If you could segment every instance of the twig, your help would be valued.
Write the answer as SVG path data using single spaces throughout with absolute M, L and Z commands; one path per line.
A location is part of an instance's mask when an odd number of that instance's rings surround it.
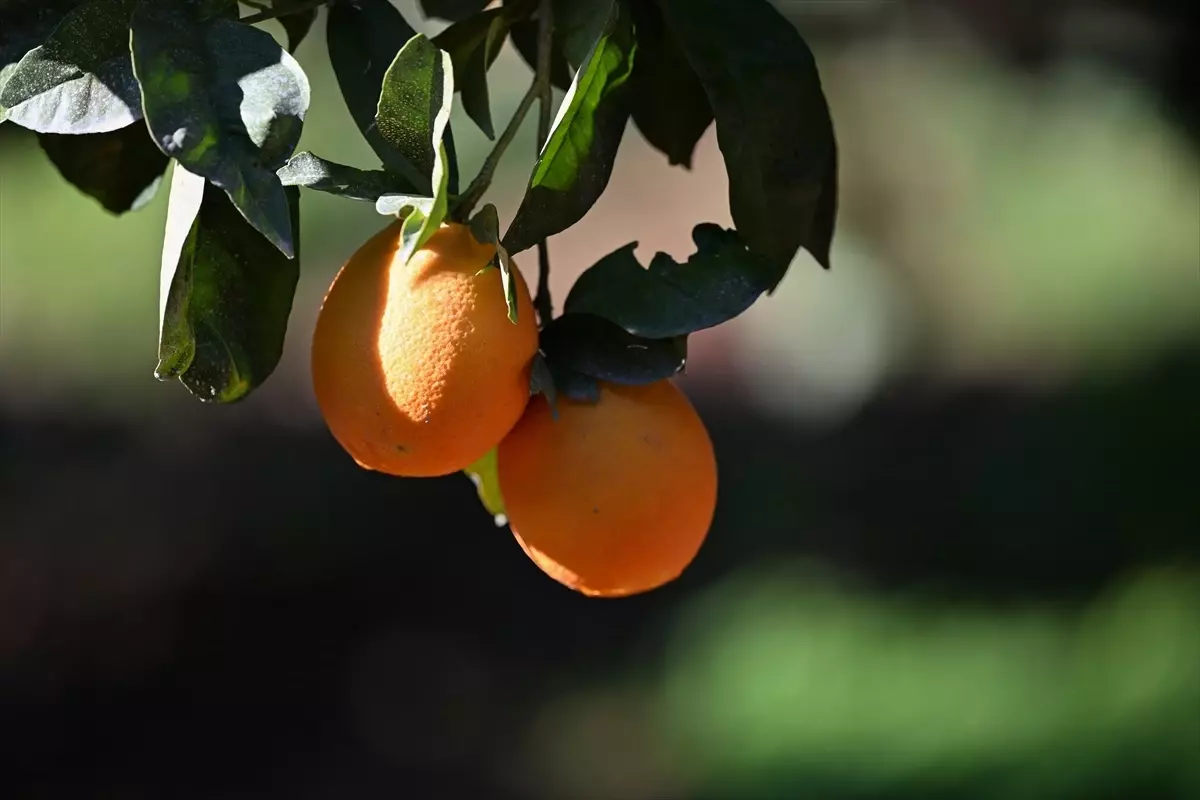
M 484 162 L 478 174 L 458 200 L 451 212 L 453 218 L 462 220 L 469 216 L 475 205 L 486 192 L 490 185 L 503 154 L 516 135 L 528 112 L 537 98 L 538 85 L 536 78 L 523 97 L 508 124 Z
M 273 19 L 318 8 L 328 4 L 331 0 L 301 0 L 294 4 L 260 12 L 240 19 L 241 24 L 254 24 Z
M 551 63 L 553 32 L 552 0 L 540 0 L 538 14 L 539 20 L 537 62 L 535 85 L 539 101 L 539 113 L 537 135 L 537 148 L 539 158 L 550 133 L 552 104 Z M 550 266 L 547 240 L 543 239 L 537 243 L 538 261 L 538 283 L 534 302 L 542 326 L 547 325 L 552 319 L 553 309 L 549 286 L 549 274 Z

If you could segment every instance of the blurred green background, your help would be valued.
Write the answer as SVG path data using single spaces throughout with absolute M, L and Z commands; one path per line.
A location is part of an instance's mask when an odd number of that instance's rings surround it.
M 830 273 L 802 254 L 777 292 L 728 325 L 694 336 L 684 385 L 711 426 L 723 475 L 717 521 L 693 569 L 667 589 L 621 602 L 586 601 L 545 579 L 478 505 L 466 478 L 400 482 L 358 470 L 324 432 L 307 379 L 307 342 L 322 293 L 343 260 L 383 222 L 369 205 L 306 192 L 302 208 L 303 269 L 283 362 L 264 388 L 236 407 L 201 407 L 179 386 L 154 381 L 159 251 L 167 194 L 118 219 L 64 183 L 25 130 L 0 125 L 0 745 L 2 795 L 17 798 L 719 798 L 1200 798 L 1200 471 L 1200 124 L 1179 60 L 1194 47 L 1173 3 L 1082 2 L 1041 7 L 901 1 L 777 3 L 814 45 L 841 146 L 842 204 Z M 556 298 L 596 259 L 628 242 L 686 257 L 695 222 L 729 223 L 724 169 L 710 129 L 690 171 L 670 167 L 629 128 L 608 193 L 578 226 L 551 241 Z M 375 166 L 337 93 L 320 22 L 298 52 L 314 96 L 300 147 L 345 164 Z M 530 120 L 489 194 L 506 224 L 518 204 L 535 150 Z M 494 117 L 505 119 L 526 87 L 528 68 L 507 49 L 491 72 Z M 474 175 L 490 144 L 457 110 L 453 119 L 463 175 Z M 397 4 L 422 31 L 438 31 L 405 1 Z

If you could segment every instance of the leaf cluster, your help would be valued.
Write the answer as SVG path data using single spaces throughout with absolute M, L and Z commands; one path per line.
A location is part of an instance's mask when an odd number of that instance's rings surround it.
M 728 173 L 732 230 L 704 222 L 694 228 L 695 252 L 681 264 L 661 252 L 642 266 L 633 242 L 618 247 L 579 277 L 557 317 L 544 313 L 533 390 L 585 399 L 597 396 L 596 380 L 643 384 L 673 375 L 684 367 L 689 334 L 720 324 L 743 312 L 777 285 L 801 248 L 827 268 L 837 209 L 837 157 L 833 128 L 814 58 L 798 32 L 764 0 L 421 0 L 424 15 L 447 23 L 430 38 L 384 0 L 52 0 L 0 0 L 0 119 L 30 129 L 63 177 L 115 215 L 144 206 L 169 173 L 168 219 L 164 231 L 158 377 L 177 378 L 202 400 L 238 401 L 267 379 L 279 361 L 299 272 L 301 188 L 371 203 L 377 212 L 400 220 L 405 259 L 446 221 L 469 224 L 478 241 L 494 245 L 512 319 L 517 307 L 509 256 L 538 246 L 544 282 L 547 239 L 581 221 L 606 189 L 622 139 L 635 130 L 674 165 L 690 168 L 697 141 L 713 124 Z M 310 102 L 310 83 L 295 56 L 320 12 L 325 14 L 325 45 L 350 116 L 380 162 L 366 171 L 297 148 Z M 522 119 L 536 101 L 547 102 L 551 85 L 563 96 L 507 230 L 493 205 L 474 210 Z M 501 127 L 492 116 L 488 72 L 507 42 L 537 73 L 514 118 Z M 470 120 L 496 145 L 483 170 L 461 190 L 450 113 L 456 97 Z M 257 25 L 270 18 L 282 24 L 286 47 Z

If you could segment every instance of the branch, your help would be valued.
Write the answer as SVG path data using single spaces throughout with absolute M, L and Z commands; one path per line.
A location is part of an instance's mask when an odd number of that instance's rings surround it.
M 540 102 L 537 135 L 537 145 L 539 158 L 549 136 L 552 110 L 551 60 L 553 36 L 552 0 L 540 0 L 538 13 L 539 25 L 536 75 L 534 85 Z M 534 303 L 542 326 L 548 324 L 554 315 L 549 286 L 549 274 L 550 266 L 547 240 L 543 239 L 537 243 L 538 257 L 538 282 Z
M 318 8 L 328 4 L 332 0 L 300 0 L 292 5 L 263 11 L 237 20 L 245 24 L 254 24 L 273 19 Z M 256 2 L 250 4 L 257 6 Z
M 479 173 L 459 199 L 450 213 L 454 219 L 464 220 L 469 216 L 475 205 L 486 192 L 490 185 L 503 154 L 514 138 L 538 94 L 538 84 L 535 80 L 522 98 L 512 117 L 483 164 Z

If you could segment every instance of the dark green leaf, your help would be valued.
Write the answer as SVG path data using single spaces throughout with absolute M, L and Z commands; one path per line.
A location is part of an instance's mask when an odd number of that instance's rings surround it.
M 657 253 L 648 269 L 643 269 L 634 254 L 637 244 L 632 243 L 612 253 L 584 272 L 574 284 L 565 302 L 564 311 L 568 313 L 586 313 L 600 316 L 639 336 L 658 339 L 684 335 L 720 324 L 741 314 L 778 282 L 779 270 L 764 257 L 748 251 L 736 232 L 708 223 L 696 226 L 692 234 L 698 250 L 682 265 L 664 253 Z
M 276 172 L 284 186 L 300 186 L 358 200 L 375 202 L 383 195 L 396 191 L 396 179 L 379 170 L 367 171 L 325 160 L 307 151 L 296 154 Z
M 423 34 L 416 34 L 396 54 L 384 76 L 377 106 L 376 127 L 385 142 L 405 159 L 413 171 L 412 180 L 419 180 L 423 190 L 431 190 L 434 165 L 451 110 L 453 98 L 453 68 L 448 54 L 438 48 Z
M 799 34 L 767 0 L 658 0 L 667 26 L 701 80 L 715 113 L 718 140 L 729 174 L 731 214 L 738 230 L 751 249 L 768 257 L 779 269 L 786 269 L 800 246 L 820 249 L 817 211 L 835 149 L 832 123 L 813 55 Z
M 665 28 L 655 6 L 649 3 L 632 5 L 636 27 L 638 52 L 631 81 L 631 115 L 640 132 L 651 145 L 666 155 L 671 165 L 682 165 L 690 170 L 695 145 L 715 118 L 702 84 L 673 37 Z
M 284 29 L 287 36 L 289 52 L 294 53 L 309 31 L 317 16 L 317 8 L 311 8 L 303 11 L 292 11 L 278 18 L 278 21 Z M 272 7 L 277 10 L 287 10 L 299 4 L 303 0 L 272 0 Z
M 553 320 L 541 333 L 540 346 L 552 369 L 559 367 L 601 380 L 633 385 L 650 383 L 677 374 L 686 362 L 686 337 L 663 339 L 648 339 L 631 334 L 612 322 L 592 314 L 568 313 Z
M 507 35 L 509 22 L 504 9 L 492 9 L 450 26 L 432 41 L 437 47 L 449 53 L 454 66 L 454 85 L 461 92 L 464 110 L 489 139 L 494 139 L 495 134 L 491 117 L 487 72 L 499 53 Z
M 548 363 L 556 393 L 556 397 L 566 397 L 579 402 L 594 404 L 599 401 L 599 385 L 597 379 L 573 370 L 560 363 Z
M 596 43 L 610 28 L 610 22 L 618 0 L 553 0 L 552 5 L 555 38 L 559 39 L 564 57 L 571 67 L 580 68 L 585 62 Z
M 62 176 L 83 192 L 99 201 L 106 210 L 115 214 L 138 209 L 154 196 L 169 160 L 157 147 L 144 124 L 136 122 L 115 131 L 83 135 L 39 134 L 39 143 Z
M 421 0 L 422 9 L 427 16 L 442 18 L 454 22 L 462 21 L 484 9 L 491 0 Z
M 805 246 L 821 266 L 829 268 L 832 241 L 835 230 L 838 207 L 838 160 L 836 147 L 826 166 L 826 172 L 816 210 L 813 230 Z
M 529 66 L 531 70 L 536 71 L 537 64 L 538 30 L 538 23 L 536 19 L 527 19 L 514 22 L 510 25 L 509 31 L 513 46 Z M 560 38 L 556 37 L 552 39 L 551 56 L 551 83 L 557 88 L 564 91 L 568 90 L 572 81 L 572 71 L 562 51 L 562 43 Z
M 402 153 L 387 143 L 376 126 L 376 116 L 385 73 L 399 51 L 416 33 L 396 8 L 387 0 L 354 0 L 338 2 L 329 7 L 327 22 L 327 40 L 330 59 L 344 99 L 356 125 L 388 171 L 404 179 L 408 183 L 400 191 L 415 194 L 429 194 L 428 171 L 424 173 L 406 159 Z M 457 192 L 457 169 L 452 136 L 448 127 L 445 137 L 448 159 L 448 185 L 451 192 Z
M 414 252 L 422 247 L 439 227 L 446 216 L 448 204 L 447 156 L 444 144 L 439 143 L 433 171 L 434 197 L 389 194 L 381 196 L 376 203 L 376 209 L 380 214 L 393 215 L 404 220 L 401 231 L 401 261 L 406 264 Z M 436 127 L 432 135 L 438 139 L 443 131 Z
M 515 254 L 577 223 L 597 200 L 607 185 L 629 113 L 627 87 L 636 49 L 630 17 L 620 4 L 615 4 L 605 32 L 572 82 L 549 138 L 539 157 L 524 198 L 503 241 L 510 252 Z
M 162 151 L 227 192 L 231 200 L 248 221 L 290 258 L 293 253 L 293 231 L 284 189 L 274 171 L 287 161 L 298 141 L 309 100 L 309 82 L 297 63 L 266 31 L 222 18 L 202 24 L 180 10 L 164 4 L 142 4 L 134 15 L 132 35 L 133 61 L 142 88 L 142 104 L 151 133 Z
M 515 324 L 518 320 L 517 282 L 513 278 L 512 267 L 509 254 L 500 241 L 498 214 L 495 205 L 488 203 L 473 216 L 469 223 L 473 235 L 478 243 L 495 246 L 496 255 L 492 262 L 500 269 L 506 302 L 508 319 Z
M 205 401 L 231 402 L 242 398 L 269 376 L 279 362 L 298 275 L 298 261 L 286 259 L 248 224 L 221 190 L 176 165 L 173 177 L 163 257 L 163 287 L 159 359 L 156 376 L 164 380 L 177 376 L 194 395 Z M 293 227 L 298 231 L 298 188 L 286 189 Z
M 0 105 L 6 109 L 5 116 L 17 124 L 42 133 L 81 134 L 114 131 L 142 118 L 138 89 L 131 66 L 128 48 L 129 15 L 136 0 L 92 0 L 67 14 L 44 43 L 25 54 L 14 69 L 7 71 L 0 93 Z
M 0 4 L 0 96 L 6 82 L 15 70 L 18 62 L 31 50 L 43 44 L 54 29 L 74 6 L 78 4 L 78 0 L 9 0 Z M 0 123 L 8 119 L 8 109 L 0 103 Z

